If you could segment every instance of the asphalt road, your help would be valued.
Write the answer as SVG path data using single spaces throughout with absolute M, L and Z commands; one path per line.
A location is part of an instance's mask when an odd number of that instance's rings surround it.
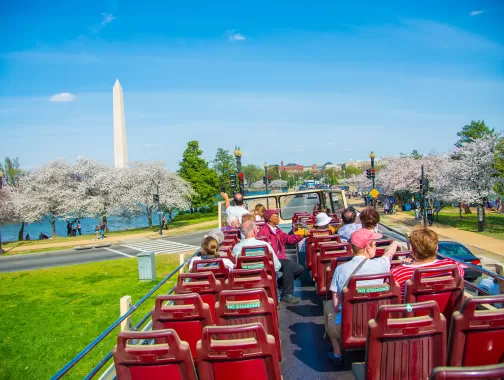
M 43 253 L 23 254 L 10 256 L 0 257 L 0 272 L 12 272 L 62 266 L 119 259 L 136 258 L 137 255 L 144 250 L 155 250 L 143 247 L 135 248 L 144 244 L 151 244 L 155 243 L 161 247 L 166 246 L 165 250 L 169 253 L 171 248 L 177 254 L 184 246 L 173 249 L 169 242 L 179 243 L 190 246 L 199 246 L 206 231 L 198 232 L 174 237 L 158 239 L 145 239 L 125 242 L 124 245 L 113 245 L 103 248 L 95 248 L 83 250 L 74 250 L 74 249 Z

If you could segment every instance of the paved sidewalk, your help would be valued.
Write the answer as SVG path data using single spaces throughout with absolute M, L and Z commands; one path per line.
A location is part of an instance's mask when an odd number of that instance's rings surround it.
M 460 230 L 455 228 L 434 222 L 433 226 L 428 228 L 430 228 L 440 235 L 456 241 L 466 245 L 470 245 L 497 255 L 504 257 L 504 241 L 473 232 Z M 409 230 L 411 230 L 421 225 L 422 221 L 420 220 L 416 220 L 410 215 L 399 212 L 397 214 L 385 216 L 385 219 L 392 220 L 407 226 Z M 364 206 L 361 200 L 357 199 L 352 199 L 347 202 L 358 210 L 363 208 Z

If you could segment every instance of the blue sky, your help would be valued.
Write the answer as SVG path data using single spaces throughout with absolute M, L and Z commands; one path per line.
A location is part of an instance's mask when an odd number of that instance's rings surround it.
M 72 162 L 79 154 L 113 164 L 112 87 L 118 77 L 124 89 L 129 161 L 162 160 L 174 171 L 188 140 L 198 140 L 209 161 L 219 147 L 232 150 L 237 143 L 244 152 L 243 163 L 297 162 L 306 164 L 366 159 L 371 149 L 383 157 L 417 149 L 422 152 L 449 150 L 457 138 L 455 133 L 472 120 L 483 119 L 498 130 L 504 130 L 504 3 L 500 1 L 424 1 L 420 2 L 336 1 L 242 2 L 148 1 L 44 1 L 0 1 L 0 156 L 18 156 L 25 167 L 35 166 L 60 157 Z

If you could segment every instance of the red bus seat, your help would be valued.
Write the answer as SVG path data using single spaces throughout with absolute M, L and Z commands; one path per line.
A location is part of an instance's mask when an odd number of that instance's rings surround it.
M 265 245 L 260 245 L 258 246 L 246 246 L 242 247 L 241 256 L 267 256 L 270 261 L 273 261 L 273 252 L 270 252 L 269 248 Z
M 267 334 L 262 323 L 251 323 L 237 326 L 209 326 L 204 329 L 202 340 L 197 344 L 199 380 L 281 380 L 281 377 L 275 338 Z M 229 336 L 248 337 L 229 340 Z
M 225 243 L 226 241 L 233 242 L 235 244 L 236 244 L 240 241 L 240 237 L 238 235 L 234 234 L 232 235 L 226 235 L 224 241 Z
M 333 244 L 336 243 L 341 243 L 341 239 L 340 239 L 339 235 L 324 235 L 320 236 L 312 236 L 307 238 L 306 243 L 306 267 L 313 272 L 313 268 L 316 264 L 316 255 L 318 248 L 319 250 L 320 245 L 328 242 Z
M 456 265 L 449 265 L 445 266 L 432 268 L 416 268 L 411 279 L 406 282 L 405 295 L 405 303 L 414 303 L 432 300 L 436 301 L 441 311 L 444 315 L 447 321 L 447 328 L 449 329 L 451 321 L 452 313 L 460 308 L 463 300 L 464 290 L 464 284 Z M 407 316 L 414 316 L 410 312 Z
M 271 276 L 272 278 L 276 278 L 276 274 L 273 262 L 269 260 L 268 256 L 243 256 L 239 255 L 237 259 L 237 263 L 235 269 L 259 269 L 263 268 L 266 270 L 267 274 Z
M 376 318 L 377 312 L 381 305 L 400 304 L 400 288 L 394 280 L 391 273 L 382 273 L 384 274 L 366 275 L 355 275 L 350 278 L 347 287 L 342 288 L 342 347 L 344 350 L 355 349 L 365 349 L 366 343 L 368 324 L 369 320 Z M 381 280 L 385 281 L 381 284 L 362 286 L 357 286 L 357 281 Z
M 392 269 L 402 264 L 402 259 L 408 258 L 412 258 L 411 253 L 411 251 L 396 251 L 398 252 L 394 253 L 391 263 L 391 269 Z
M 384 247 L 386 248 L 387 247 L 391 244 L 393 240 L 389 239 L 380 239 L 375 241 L 376 245 L 377 248 Z
M 220 281 L 215 279 L 214 273 L 209 272 L 203 272 L 199 273 L 187 273 L 179 274 L 175 288 L 175 294 L 182 294 L 195 293 L 199 294 L 204 303 L 208 304 L 212 317 L 213 323 L 216 323 L 215 304 L 218 300 L 219 293 L 222 289 L 222 285 Z
M 349 244 L 334 244 L 324 244 L 320 246 L 320 252 L 316 256 L 316 265 L 317 269 L 315 273 L 316 277 L 315 281 L 316 281 L 315 287 L 318 295 L 322 297 L 325 297 L 328 290 L 328 286 L 332 278 L 328 280 L 327 273 L 327 268 L 329 268 L 332 260 L 336 257 L 345 256 L 353 256 L 353 253 Z
M 478 305 L 504 303 L 504 295 L 497 295 L 495 296 L 485 296 L 469 298 L 465 300 L 460 310 L 453 313 L 448 346 L 448 366 L 476 366 L 497 364 L 504 362 L 504 309 L 486 310 L 477 310 Z
M 465 367 L 438 367 L 434 369 L 429 378 L 429 380 L 500 380 L 504 379 L 504 364 L 496 364 L 496 365 Z
M 367 380 L 412 379 L 427 379 L 434 367 L 446 365 L 446 322 L 444 316 L 440 313 L 438 305 L 433 300 L 409 305 L 384 305 L 379 307 L 376 319 L 369 320 L 368 338 L 366 344 L 366 353 L 365 372 Z M 419 313 L 428 311 L 429 315 L 411 318 L 389 318 L 390 313 L 403 313 L 410 310 Z
M 229 236 L 233 236 L 234 235 L 238 237 L 239 240 L 241 237 L 241 231 L 238 229 L 230 229 L 228 230 L 224 230 L 223 232 L 225 236 L 225 238 Z
M 331 230 L 329 229 L 313 229 L 309 231 L 309 235 L 312 236 L 324 236 L 331 235 Z
M 268 274 L 264 268 L 259 269 L 236 269 L 231 272 L 224 286 L 226 290 L 234 290 L 255 289 L 262 288 L 266 290 L 268 297 L 273 299 L 277 305 L 278 301 L 276 282 L 276 277 L 274 278 Z
M 159 380 L 165 379 L 182 380 L 197 380 L 196 372 L 193 362 L 189 344 L 180 340 L 176 332 L 172 329 L 163 329 L 163 330 L 140 332 L 123 331 L 118 334 L 117 346 L 113 349 L 113 355 L 117 379 L 120 380 L 142 380 L 146 379 Z M 140 344 L 132 345 L 126 344 L 130 340 L 151 340 L 155 338 L 156 344 L 152 345 L 144 345 Z
M 204 303 L 199 295 L 194 292 L 189 294 L 165 295 L 156 297 L 155 304 L 152 313 L 153 329 L 158 330 L 170 328 L 176 331 L 180 339 L 188 343 L 194 359 L 196 356 L 196 343 L 201 337 L 202 330 L 205 326 L 213 324 L 210 310 L 208 305 Z M 175 304 L 166 305 L 162 305 L 167 301 L 171 301 Z
M 235 266 L 236 264 L 236 258 L 232 252 L 233 251 L 229 248 L 231 247 L 225 247 L 225 251 L 219 251 L 219 257 L 222 258 L 226 258 L 230 260 Z
M 191 269 L 191 273 L 210 272 L 214 274 L 215 278 L 219 280 L 223 283 L 229 274 L 229 270 L 224 264 L 223 260 L 219 259 L 209 259 L 203 260 L 195 261 Z
M 335 258 L 331 259 L 331 264 L 329 268 L 326 268 L 327 288 L 326 295 L 326 299 L 331 299 L 332 297 L 332 292 L 330 291 L 330 287 L 334 274 L 335 271 L 338 266 L 343 264 L 351 260 L 354 256 L 346 255 L 348 256 L 338 256 Z
M 216 305 L 217 325 L 224 326 L 237 325 L 257 322 L 262 323 L 267 333 L 275 337 L 276 344 L 279 358 L 281 361 L 281 352 L 277 310 L 274 300 L 268 297 L 265 289 L 250 289 L 246 290 L 222 290 L 219 301 Z M 231 335 L 229 339 L 243 338 L 248 337 L 242 334 Z
M 385 252 L 385 250 L 389 247 L 387 246 L 380 246 L 382 247 L 377 247 L 375 255 L 375 257 L 382 257 Z M 397 252 L 400 252 L 402 249 L 402 247 L 400 246 L 397 247 Z

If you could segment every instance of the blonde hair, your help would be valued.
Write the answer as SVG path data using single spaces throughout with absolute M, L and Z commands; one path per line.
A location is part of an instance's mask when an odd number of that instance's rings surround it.
M 256 205 L 256 210 L 259 216 L 264 219 L 264 214 L 266 210 L 266 207 L 264 205 L 260 204 Z
M 242 216 L 242 226 L 245 221 L 255 221 L 255 219 L 254 215 L 250 214 L 245 214 L 243 215 Z
M 203 239 L 201 246 L 201 255 L 204 256 L 212 256 L 217 257 L 218 253 L 219 245 L 216 239 L 210 236 L 208 236 Z
M 438 247 L 438 237 L 437 233 L 432 230 L 426 228 L 422 228 L 413 231 L 409 236 L 409 240 L 413 249 L 413 253 L 417 261 L 422 261 L 431 258 L 435 258 L 437 253 Z

